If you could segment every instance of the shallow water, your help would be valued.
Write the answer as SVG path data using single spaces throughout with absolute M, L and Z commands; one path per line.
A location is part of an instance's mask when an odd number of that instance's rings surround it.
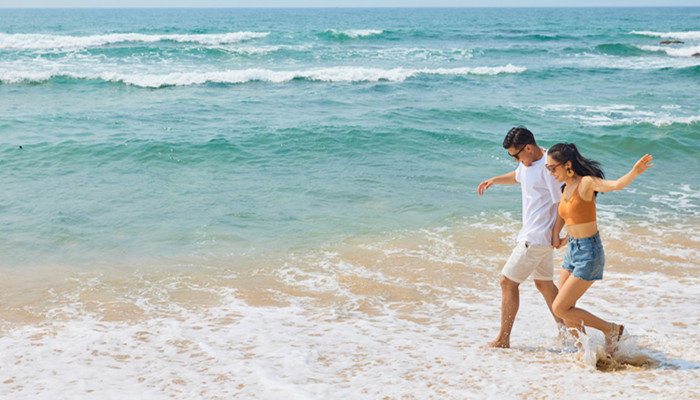
M 603 335 L 593 331 L 585 352 L 559 339 L 555 325 L 534 285 L 526 281 L 521 290 L 521 307 L 509 351 L 483 348 L 498 330 L 499 271 L 515 232 L 509 222 L 499 229 L 479 228 L 470 223 L 455 229 L 425 230 L 392 238 L 360 238 L 318 251 L 295 254 L 257 268 L 235 268 L 231 260 L 167 263 L 97 268 L 88 272 L 81 268 L 55 267 L 49 272 L 34 269 L 31 274 L 44 277 L 39 282 L 18 271 L 4 272 L 1 303 L 4 392 L 44 399 L 59 394 L 76 398 L 98 393 L 101 397 L 135 396 L 188 398 L 203 397 L 277 398 L 285 393 L 293 398 L 351 397 L 356 398 L 458 398 L 575 396 L 585 390 L 592 398 L 628 395 L 640 398 L 693 398 L 700 394 L 692 383 L 700 377 L 698 295 L 700 280 L 694 275 L 697 265 L 683 267 L 661 257 L 650 260 L 631 239 L 649 240 L 655 236 L 625 234 L 623 247 L 611 240 L 605 281 L 595 284 L 578 304 L 609 319 L 625 323 L 630 336 L 624 339 L 612 365 L 599 353 Z M 697 254 L 697 246 L 680 248 Z

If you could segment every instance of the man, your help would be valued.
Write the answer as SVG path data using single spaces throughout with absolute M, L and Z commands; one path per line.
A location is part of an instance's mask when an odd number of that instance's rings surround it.
M 550 175 L 545 167 L 546 157 L 546 150 L 536 144 L 533 134 L 525 127 L 517 127 L 510 130 L 506 136 L 503 145 L 513 159 L 519 164 L 515 171 L 489 179 L 479 184 L 478 189 L 479 195 L 483 195 L 485 190 L 496 184 L 521 184 L 522 200 L 522 228 L 518 235 L 517 244 L 502 271 L 500 282 L 502 292 L 501 325 L 498 337 L 487 345 L 490 347 L 509 348 L 511 332 L 519 306 L 519 285 L 532 275 L 537 289 L 541 292 L 551 312 L 553 302 L 559 290 L 553 283 L 553 228 L 556 218 L 558 204 L 561 198 L 561 185 Z M 563 321 L 552 313 L 559 326 L 563 326 Z

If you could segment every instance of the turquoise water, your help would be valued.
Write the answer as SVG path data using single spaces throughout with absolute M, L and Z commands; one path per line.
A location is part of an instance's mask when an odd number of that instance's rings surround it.
M 563 9 L 3 10 L 0 14 L 0 399 L 76 399 L 455 399 L 591 398 L 678 399 L 699 398 L 700 357 L 700 175 L 700 57 L 700 8 Z M 563 140 L 577 143 L 585 155 L 601 162 L 609 178 L 621 176 L 647 151 L 655 156 L 655 165 L 623 191 L 597 196 L 598 220 L 606 251 L 605 275 L 577 303 L 607 320 L 624 323 L 627 333 L 612 359 L 604 354 L 602 333 L 590 328 L 580 349 L 561 335 L 538 291 L 529 281 L 520 285 L 520 304 L 509 350 L 486 350 L 500 327 L 500 274 L 520 228 L 520 187 L 498 185 L 479 198 L 478 182 L 516 168 L 500 144 L 514 125 L 527 125 L 545 148 Z M 561 265 L 564 250 L 556 250 L 555 265 Z
M 691 55 L 700 52 L 700 8 L 614 9 L 426 9 L 0 10 L 0 230 L 0 266 L 125 262 L 133 259 L 282 254 L 301 248 L 315 248 L 350 238 L 457 225 L 477 215 L 492 219 L 511 211 L 513 220 L 519 219 L 518 187 L 498 187 L 479 199 L 475 188 L 481 180 L 510 171 L 516 166 L 500 145 L 512 125 L 529 126 L 544 147 L 562 141 L 578 143 L 584 154 L 601 162 L 609 177 L 622 176 L 646 151 L 654 155 L 656 165 L 627 191 L 600 197 L 604 217 L 666 225 L 697 220 L 700 215 L 700 161 L 700 59 Z M 682 40 L 681 44 L 660 45 L 661 40 Z

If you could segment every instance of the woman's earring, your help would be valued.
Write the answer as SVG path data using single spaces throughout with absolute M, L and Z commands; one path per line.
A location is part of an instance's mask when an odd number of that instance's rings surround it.
M 567 168 L 566 171 L 568 177 L 573 177 L 574 173 L 572 169 L 571 168 Z

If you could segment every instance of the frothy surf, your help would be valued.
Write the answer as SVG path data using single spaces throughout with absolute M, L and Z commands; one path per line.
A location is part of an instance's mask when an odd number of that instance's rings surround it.
M 638 106 L 621 104 L 604 106 L 594 105 L 555 104 L 535 107 L 547 113 L 560 115 L 564 118 L 574 120 L 586 126 L 622 126 L 648 124 L 659 127 L 677 124 L 688 125 L 700 123 L 700 115 L 677 115 L 691 111 L 677 105 L 665 106 L 664 111 L 640 109 Z
M 259 81 L 263 82 L 282 83 L 301 79 L 311 81 L 334 82 L 401 82 L 414 77 L 425 75 L 442 75 L 453 76 L 515 74 L 524 72 L 526 68 L 509 64 L 505 66 L 491 67 L 476 67 L 421 69 L 397 68 L 389 69 L 354 67 L 341 67 L 314 69 L 297 71 L 280 71 L 256 68 L 254 69 L 202 72 L 174 72 L 166 74 L 137 74 L 125 72 L 79 72 L 50 70 L 28 72 L 11 69 L 0 70 L 0 81 L 7 83 L 32 82 L 44 82 L 56 77 L 65 77 L 73 79 L 97 79 L 109 82 L 119 82 L 142 87 L 156 88 L 166 86 L 179 86 L 198 85 L 206 83 L 226 83 L 233 84 Z
M 123 43 L 155 43 L 163 41 L 170 41 L 182 43 L 198 43 L 206 45 L 217 45 L 235 43 L 266 37 L 271 33 L 267 32 L 255 32 L 242 31 L 218 34 L 152 34 L 130 33 L 119 33 L 98 35 L 80 36 L 40 34 L 14 34 L 0 33 L 0 50 L 22 50 L 77 49 L 95 47 Z
M 639 46 L 642 50 L 657 52 L 664 52 L 670 56 L 677 57 L 692 57 L 700 53 L 700 46 L 668 47 L 670 46 Z
M 691 40 L 700 39 L 700 31 L 673 32 L 666 32 L 644 31 L 633 31 L 629 33 L 636 35 L 665 38 L 670 38 Z
M 556 326 L 530 281 L 521 286 L 521 306 L 510 350 L 487 350 L 482 347 L 497 332 L 499 299 L 498 274 L 515 231 L 512 223 L 477 219 L 468 228 L 441 228 L 382 238 L 359 238 L 328 248 L 297 254 L 247 270 L 230 266 L 235 260 L 155 266 L 84 269 L 53 267 L 40 284 L 4 271 L 0 347 L 3 379 L 0 395 L 49 399 L 58 391 L 69 397 L 132 395 L 152 398 L 234 396 L 254 399 L 339 397 L 368 398 L 413 396 L 425 399 L 564 396 L 585 390 L 592 399 L 605 399 L 622 386 L 627 396 L 650 398 L 647 386 L 669 381 L 664 394 L 683 397 L 698 395 L 696 385 L 679 384 L 700 377 L 700 354 L 695 344 L 700 327 L 694 318 L 700 281 L 691 270 L 680 279 L 660 274 L 640 274 L 639 263 L 649 263 L 643 255 L 622 269 L 620 262 L 624 247 L 612 242 L 608 248 L 611 258 L 607 276 L 580 301 L 593 311 L 624 322 L 629 330 L 612 357 L 602 352 L 602 335 L 596 330 L 583 337 L 583 351 L 559 339 Z M 620 384 L 621 374 L 634 380 L 634 385 Z M 513 363 L 527 364 L 529 368 L 513 370 Z M 546 389 L 538 378 L 549 377 Z
M 352 38 L 350 39 L 364 38 L 376 36 L 383 34 L 384 32 L 383 30 L 371 29 L 358 29 L 342 30 L 330 29 L 323 32 L 333 38 Z

